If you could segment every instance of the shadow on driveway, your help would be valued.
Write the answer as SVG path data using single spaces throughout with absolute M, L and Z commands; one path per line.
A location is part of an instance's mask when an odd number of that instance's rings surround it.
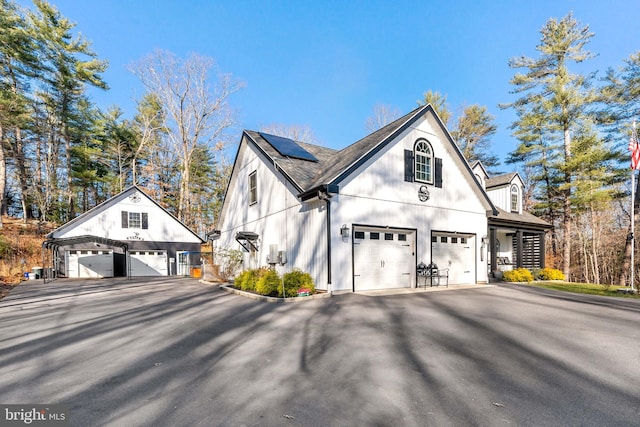
M 468 290 L 376 297 L 351 294 L 296 304 L 271 304 L 242 298 L 190 279 L 168 278 L 136 281 L 102 280 L 92 282 L 58 281 L 44 288 L 27 286 L 0 303 L 0 321 L 3 327 L 0 337 L 0 403 L 64 403 L 70 407 L 72 425 L 318 425 L 631 425 L 637 421 L 640 377 L 636 356 L 640 353 L 636 311 L 573 300 L 507 286 Z

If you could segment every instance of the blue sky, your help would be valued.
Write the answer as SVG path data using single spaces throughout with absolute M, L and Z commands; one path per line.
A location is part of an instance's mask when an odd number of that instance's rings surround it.
M 493 151 L 501 158 L 517 145 L 508 127 L 514 119 L 513 111 L 499 109 L 497 105 L 514 100 L 509 82 L 515 71 L 508 68 L 508 58 L 522 55 L 535 56 L 541 28 L 550 17 L 561 18 L 571 11 L 581 23 L 588 24 L 595 35 L 588 48 L 599 56 L 584 65 L 586 71 L 597 71 L 601 77 L 608 67 L 618 67 L 631 53 L 640 50 L 639 1 L 550 0 L 528 1 L 375 1 L 340 1 L 150 0 L 53 0 L 52 4 L 77 25 L 76 29 L 86 37 L 99 57 L 109 61 L 110 66 L 104 77 L 111 89 L 107 92 L 91 91 L 93 101 L 102 108 L 118 104 L 130 117 L 142 92 L 139 82 L 127 69 L 128 65 L 159 48 L 184 57 L 193 52 L 215 58 L 220 69 L 245 82 L 246 86 L 229 100 L 238 113 L 237 140 L 242 129 L 255 129 L 271 123 L 307 125 L 313 130 L 320 144 L 334 148 L 343 148 L 366 135 L 365 123 L 377 103 L 389 104 L 405 114 L 416 107 L 424 92 L 430 89 L 445 93 L 455 116 L 464 104 L 484 104 L 495 117 L 499 130 L 492 143 Z M 21 0 L 21 4 L 31 6 L 31 1 Z

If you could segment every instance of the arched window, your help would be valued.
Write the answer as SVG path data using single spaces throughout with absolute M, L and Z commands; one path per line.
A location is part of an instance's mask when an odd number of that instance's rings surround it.
M 433 183 L 433 152 L 429 143 L 425 140 L 418 140 L 415 145 L 414 149 L 415 169 L 415 181 L 429 183 Z
M 519 191 L 517 186 L 516 185 L 512 185 L 511 190 L 511 212 L 519 212 Z

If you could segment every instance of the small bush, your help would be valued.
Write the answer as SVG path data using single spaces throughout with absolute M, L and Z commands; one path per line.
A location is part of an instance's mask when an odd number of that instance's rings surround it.
M 559 269 L 543 268 L 538 275 L 539 280 L 565 280 L 565 277 L 562 271 L 558 270 Z
M 284 274 L 283 279 L 284 281 L 286 297 L 293 297 L 297 296 L 298 290 L 304 288 L 309 289 L 312 294 L 315 290 L 315 285 L 311 276 L 307 273 L 305 273 L 297 269 L 295 269 L 288 273 Z
M 219 266 L 219 275 L 223 280 L 227 280 L 235 275 L 237 271 L 241 268 L 243 260 L 243 254 L 241 250 L 227 249 L 218 250 L 215 255 L 216 262 Z
M 241 290 L 246 291 L 255 291 L 257 283 L 260 279 L 265 273 L 269 269 L 263 268 L 259 269 L 244 270 L 235 280 L 234 283 L 234 287 Z
M 510 282 L 532 282 L 534 278 L 530 271 L 524 268 L 519 268 L 514 270 L 506 271 L 503 274 L 503 281 Z
M 233 285 L 235 289 L 242 289 L 243 284 L 247 279 L 248 281 L 248 277 L 250 274 L 250 270 L 246 270 L 242 272 L 235 278 Z
M 281 296 L 281 281 L 280 277 L 276 271 L 268 269 L 262 273 L 255 286 L 256 293 L 267 296 Z

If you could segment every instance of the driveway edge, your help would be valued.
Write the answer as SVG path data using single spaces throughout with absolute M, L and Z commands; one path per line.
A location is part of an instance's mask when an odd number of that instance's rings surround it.
M 332 295 L 329 293 L 323 293 L 315 294 L 307 296 L 299 297 L 290 297 L 286 298 L 272 297 L 254 294 L 254 293 L 239 290 L 227 284 L 221 284 L 220 288 L 229 293 L 231 293 L 251 299 L 267 302 L 274 303 L 294 303 L 313 300 L 318 299 L 330 298 Z

